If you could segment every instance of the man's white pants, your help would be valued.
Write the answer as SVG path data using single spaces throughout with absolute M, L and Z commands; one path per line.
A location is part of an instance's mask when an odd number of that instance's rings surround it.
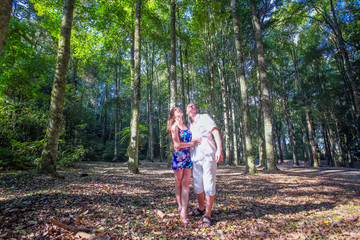
M 206 156 L 202 159 L 193 163 L 193 176 L 194 190 L 195 194 L 200 194 L 204 191 L 206 195 L 210 196 L 214 196 L 216 192 L 216 174 L 217 164 L 215 159 L 215 155 L 214 154 L 212 155 Z

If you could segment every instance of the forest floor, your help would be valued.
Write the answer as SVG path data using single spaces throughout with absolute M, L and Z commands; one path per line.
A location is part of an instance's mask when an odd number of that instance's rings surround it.
M 191 222 L 186 227 L 180 222 L 173 190 L 174 182 L 173 172 L 163 163 L 141 162 L 140 169 L 141 174 L 134 175 L 127 172 L 127 166 L 123 163 L 81 163 L 75 168 L 58 171 L 66 180 L 55 180 L 47 176 L 37 175 L 32 172 L 0 173 L 0 239 L 180 239 L 360 239 L 360 171 L 326 170 L 311 168 L 295 168 L 288 164 L 278 165 L 280 171 L 276 173 L 269 173 L 260 168 L 258 175 L 244 175 L 245 166 L 227 166 L 220 164 L 218 168 L 217 185 L 217 194 L 213 211 L 213 225 L 207 229 L 200 229 L 201 218 L 190 218 Z M 191 188 L 189 211 L 197 207 L 195 196 Z M 89 176 L 80 177 L 84 170 Z

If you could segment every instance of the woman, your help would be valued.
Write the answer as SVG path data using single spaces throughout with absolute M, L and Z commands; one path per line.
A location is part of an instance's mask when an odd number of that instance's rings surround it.
M 180 214 L 181 221 L 185 224 L 189 224 L 189 220 L 187 217 L 187 210 L 189 194 L 189 187 L 192 171 L 192 163 L 190 157 L 190 150 L 189 148 L 197 145 L 201 143 L 201 138 L 192 141 L 192 134 L 187 128 L 183 121 L 183 114 L 179 107 L 174 107 L 169 113 L 167 124 L 167 130 L 169 133 L 170 138 L 175 150 L 173 153 L 171 166 L 174 171 L 175 179 L 175 194 L 178 205 L 178 211 Z

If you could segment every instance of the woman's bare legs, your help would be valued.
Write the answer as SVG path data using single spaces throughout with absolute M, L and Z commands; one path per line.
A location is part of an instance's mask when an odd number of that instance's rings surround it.
M 185 220 L 187 217 L 187 212 L 189 196 L 189 189 L 190 181 L 192 174 L 192 169 L 186 168 L 181 171 L 185 172 L 183 174 L 182 182 L 181 197 L 182 202 L 181 209 L 182 216 Z
M 175 194 L 178 205 L 178 211 L 181 212 L 182 208 L 182 183 L 184 171 L 182 170 L 174 170 L 175 180 Z

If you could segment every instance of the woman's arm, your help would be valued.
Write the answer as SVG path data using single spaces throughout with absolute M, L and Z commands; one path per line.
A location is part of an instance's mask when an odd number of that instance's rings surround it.
M 201 142 L 201 138 L 196 139 L 191 142 L 186 142 L 188 143 L 182 142 L 180 142 L 179 135 L 179 130 L 178 126 L 174 125 L 171 129 L 172 138 L 174 147 L 174 149 L 185 148 L 187 148 L 195 146 L 200 144 Z

